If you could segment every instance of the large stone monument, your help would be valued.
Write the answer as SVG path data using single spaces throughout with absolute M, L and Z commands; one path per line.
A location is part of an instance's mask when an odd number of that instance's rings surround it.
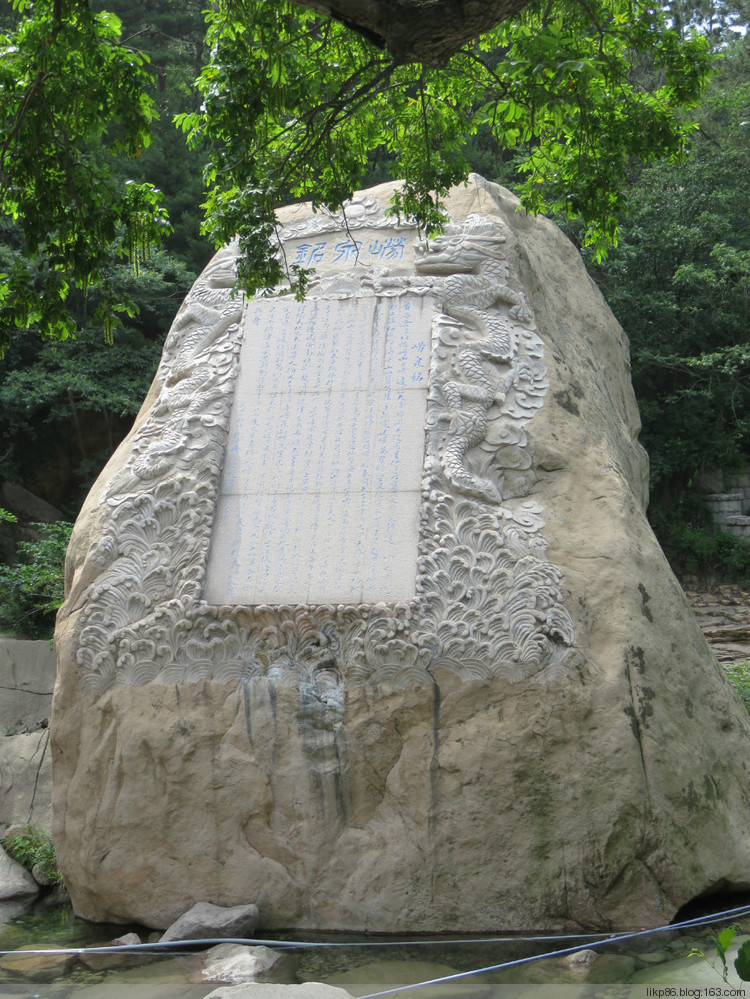
M 198 900 L 223 905 L 258 902 L 262 926 L 406 932 L 622 927 L 667 921 L 696 894 L 750 888 L 750 721 L 712 656 L 645 520 L 647 468 L 630 380 L 626 339 L 567 241 L 549 221 L 523 216 L 509 193 L 475 176 L 448 201 L 452 225 L 428 243 L 406 222 L 386 215 L 390 186 L 358 194 L 341 217 L 296 206 L 282 213 L 281 250 L 286 261 L 316 268 L 308 297 L 300 303 L 282 289 L 249 303 L 232 293 L 234 250 L 220 251 L 196 283 L 173 324 L 157 377 L 132 432 L 98 480 L 79 519 L 69 552 L 68 597 L 58 624 L 59 676 L 53 711 L 55 842 L 75 908 L 85 918 L 165 926 Z

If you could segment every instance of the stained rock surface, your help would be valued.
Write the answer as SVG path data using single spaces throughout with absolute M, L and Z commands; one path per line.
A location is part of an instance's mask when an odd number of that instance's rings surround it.
M 52 721 L 54 837 L 75 909 L 83 918 L 166 926 L 198 900 L 228 906 L 257 901 L 261 926 L 397 932 L 630 927 L 662 923 L 698 894 L 750 888 L 750 720 L 717 664 L 646 522 L 647 466 L 630 379 L 626 338 L 588 276 L 575 249 L 549 221 L 523 216 L 509 192 L 474 177 L 447 202 L 454 225 L 427 246 L 412 228 L 384 216 L 391 186 L 356 195 L 345 222 L 300 206 L 284 211 L 281 233 L 288 261 L 312 262 L 317 270 L 306 304 L 283 298 L 247 305 L 231 294 L 233 249 L 222 250 L 199 280 L 175 319 L 154 384 L 134 427 L 91 491 L 73 535 L 56 643 L 59 660 Z M 372 484 L 386 464 L 408 478 L 414 437 L 380 434 L 410 371 L 415 379 L 407 404 L 425 413 L 421 493 Z M 345 581 L 351 592 L 372 593 L 371 565 L 386 578 L 381 599 L 343 600 L 318 563 L 290 571 L 306 539 L 334 562 L 363 536 L 373 553 Z M 307 463 L 309 484 L 296 500 L 297 454 L 312 454 L 337 390 L 352 392 L 343 413 L 373 413 L 345 443 L 330 442 Z M 381 496 L 393 497 L 405 542 L 389 546 L 379 516 Z M 325 486 L 352 509 L 361 501 L 363 520 L 320 525 L 321 510 L 336 507 Z M 360 382 L 352 351 L 368 335 L 377 393 Z M 284 587 L 307 586 L 308 598 L 278 605 L 261 577 L 266 568 Z M 288 438 L 287 406 L 312 414 L 304 373 L 325 402 Z M 425 321 L 432 324 L 429 368 L 416 363 Z M 267 429 L 237 432 L 250 407 Z M 349 468 L 366 483 L 356 495 L 343 487 Z M 263 545 L 270 539 L 286 557 L 264 563 Z M 239 581 L 254 598 L 232 601 L 232 585 Z M 340 341 L 338 302 L 349 317 Z
M 39 887 L 33 877 L 23 866 L 8 855 L 0 845 L 0 901 L 7 901 L 25 898 L 33 898 L 39 894 Z
M 0 731 L 7 736 L 11 733 L 31 731 L 49 719 L 55 676 L 55 664 L 54 655 L 48 641 L 26 641 L 0 636 L 0 689 L 2 693 L 0 700 Z
M 15 823 L 34 826 L 48 832 L 51 827 L 51 769 L 48 728 L 55 677 L 55 656 L 48 641 L 23 641 L 0 636 L 0 835 L 5 835 L 8 827 Z
M 12 824 L 31 825 L 46 832 L 51 828 L 51 790 L 52 777 L 49 747 L 49 728 L 40 729 L 4 737 L 0 736 L 0 834 L 4 835 Z
M 230 907 L 223 907 L 199 901 L 173 923 L 160 938 L 160 942 L 220 937 L 246 938 L 252 936 L 258 924 L 258 908 L 252 904 Z
M 709 590 L 687 589 L 686 594 L 701 629 L 718 661 L 725 666 L 745 662 L 750 659 L 750 590 L 735 585 L 723 584 Z
M 264 946 L 250 947 L 234 944 L 226 944 L 213 947 L 207 952 L 202 973 L 202 980 L 208 982 L 220 982 L 232 984 L 248 982 L 267 974 L 280 959 L 282 955 Z

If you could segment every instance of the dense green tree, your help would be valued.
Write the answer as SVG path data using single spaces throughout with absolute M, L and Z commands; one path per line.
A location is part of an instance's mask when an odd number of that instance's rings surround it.
M 441 223 L 439 197 L 468 171 L 464 140 L 484 127 L 502 148 L 522 147 L 523 199 L 533 211 L 555 206 L 586 219 L 586 239 L 600 248 L 613 237 L 628 159 L 677 154 L 689 129 L 679 112 L 695 102 L 709 63 L 703 42 L 668 25 L 665 15 L 643 0 L 514 0 L 429 0 L 312 0 L 308 3 L 220 0 L 208 11 L 208 61 L 201 75 L 202 110 L 185 112 L 180 121 L 194 144 L 205 143 L 210 157 L 206 231 L 217 244 L 239 232 L 243 254 L 240 272 L 246 289 L 278 280 L 281 272 L 270 244 L 276 207 L 291 196 L 336 205 L 359 185 L 379 148 L 392 158 L 394 172 L 406 179 L 394 210 L 415 214 L 428 229 Z M 64 308 L 69 289 L 100 279 L 108 245 L 136 256 L 165 231 L 157 194 L 145 184 L 116 184 L 104 151 L 114 149 L 137 156 L 145 147 L 155 112 L 145 57 L 120 36 L 120 22 L 111 11 L 91 11 L 86 0 L 12 0 L 21 20 L 3 36 L 4 58 L 0 84 L 0 207 L 20 223 L 28 252 L 44 251 L 47 261 L 41 307 L 35 306 L 34 283 L 21 268 L 1 286 L 16 323 L 63 335 L 71 327 Z M 637 55 L 650 58 L 660 77 L 646 88 L 632 80 L 631 65 Z
M 19 331 L 11 334 L 5 355 L 0 362 L 0 480 L 18 482 L 74 516 L 95 476 L 129 428 L 145 396 L 159 360 L 164 335 L 194 276 L 179 260 L 160 251 L 141 267 L 137 277 L 128 265 L 112 263 L 104 269 L 102 284 L 70 303 L 77 333 L 65 343 L 25 335 Z M 98 314 L 101 297 L 107 295 L 114 303 L 137 302 L 138 307 L 117 315 L 113 342 L 107 344 Z
M 373 149 L 383 148 L 393 157 L 394 173 L 406 182 L 393 203 L 397 211 L 415 216 L 428 230 L 441 222 L 439 198 L 468 172 L 465 139 L 485 127 L 501 147 L 525 149 L 517 168 L 525 178 L 519 190 L 524 204 L 534 212 L 554 208 L 585 218 L 585 241 L 601 248 L 614 237 L 628 158 L 677 154 L 689 129 L 679 112 L 695 101 L 708 66 L 706 45 L 700 37 L 682 38 L 651 5 L 602 0 L 591 3 L 532 3 L 435 64 L 411 58 L 389 39 L 352 34 L 339 4 L 340 24 L 294 4 L 220 0 L 209 13 L 208 41 L 212 57 L 199 79 L 204 101 L 202 113 L 180 118 L 191 138 L 211 141 L 207 229 L 218 244 L 239 233 L 242 255 L 240 278 L 248 290 L 280 279 L 280 266 L 271 248 L 275 208 L 289 197 L 336 205 L 346 198 L 366 174 Z M 642 87 L 630 70 L 635 54 L 648 58 L 661 77 L 653 87 Z
M 21 232 L 23 254 L 44 259 L 41 267 L 28 268 L 21 253 L 0 282 L 0 305 L 19 328 L 35 327 L 63 339 L 75 328 L 66 304 L 72 289 L 82 290 L 101 279 L 113 249 L 137 263 L 165 233 L 168 225 L 159 194 L 150 184 L 115 183 L 111 167 L 112 152 L 138 156 L 148 143 L 155 107 L 147 91 L 149 79 L 143 55 L 120 43 L 120 22 L 111 12 L 92 12 L 84 0 L 14 0 L 13 9 L 20 15 L 15 25 L 0 36 L 0 210 L 16 223 Z M 113 317 L 104 298 L 102 320 L 107 330 Z M 0 336 L 7 337 L 8 326 L 2 326 Z
M 113 170 L 122 185 L 128 179 L 154 184 L 162 193 L 172 227 L 162 244 L 169 253 L 183 260 L 189 269 L 198 272 L 203 269 L 214 248 L 200 232 L 204 194 L 203 175 L 205 156 L 201 149 L 187 149 L 182 134 L 174 127 L 174 115 L 199 109 L 200 98 L 194 83 L 203 65 L 205 28 L 202 10 L 204 5 L 196 0 L 185 0 L 178 4 L 170 0 L 140 0 L 136 5 L 129 0 L 92 0 L 92 7 L 105 7 L 121 18 L 123 43 L 136 47 L 148 57 L 148 68 L 153 81 L 148 89 L 159 115 L 151 124 L 151 143 L 136 159 L 117 157 L 113 163 Z
M 698 113 L 700 128 L 690 156 L 671 164 L 660 164 L 638 172 L 628 192 L 629 210 L 622 223 L 620 243 L 605 263 L 592 271 L 630 338 L 634 383 L 643 421 L 642 439 L 651 459 L 651 520 L 668 554 L 678 569 L 719 571 L 750 577 L 750 549 L 714 531 L 703 498 L 706 473 L 723 473 L 723 480 L 713 475 L 713 489 L 730 486 L 732 473 L 744 466 L 750 453 L 750 96 L 750 44 L 745 34 L 716 36 L 722 59 Z
M 72 526 L 71 522 L 59 521 L 52 524 L 36 524 L 40 537 L 36 542 L 19 542 L 17 546 L 17 559 L 11 565 L 0 565 L 0 630 L 25 638 L 52 637 L 56 613 L 64 599 L 64 562 Z M 0 510 L 0 523 L 8 517 L 7 511 Z
M 140 146 L 138 157 L 129 157 L 127 149 L 95 153 L 111 190 L 126 191 L 130 181 L 158 186 L 173 222 L 164 244 L 170 253 L 155 252 L 147 262 L 136 256 L 137 275 L 130 264 L 118 263 L 127 242 L 124 226 L 118 223 L 114 244 L 102 243 L 98 284 L 69 285 L 66 300 L 53 303 L 62 313 L 67 328 L 76 331 L 61 350 L 54 341 L 19 335 L 16 297 L 8 294 L 0 305 L 0 341 L 8 344 L 0 368 L 0 478 L 21 483 L 72 515 L 76 512 L 93 478 L 131 424 L 156 369 L 163 338 L 196 270 L 202 268 L 213 250 L 199 233 L 203 159 L 187 149 L 171 120 L 175 113 L 198 106 L 193 81 L 201 66 L 204 26 L 199 4 L 188 2 L 177 5 L 168 0 L 146 0 L 136 5 L 116 0 L 107 7 L 121 19 L 122 44 L 140 49 L 141 68 L 149 67 L 149 95 L 159 116 L 150 122 L 151 143 Z M 51 263 L 43 245 L 35 252 L 29 251 L 21 224 L 0 215 L 0 273 L 24 276 L 24 288 L 42 301 L 48 286 Z M 0 8 L 0 31 L 18 28 L 22 16 L 8 4 Z M 38 330 L 39 311 L 32 309 L 27 317 L 31 330 Z

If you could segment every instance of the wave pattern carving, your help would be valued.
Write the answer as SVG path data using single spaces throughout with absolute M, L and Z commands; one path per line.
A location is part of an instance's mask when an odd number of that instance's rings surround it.
M 572 621 L 564 605 L 561 572 L 547 560 L 541 507 L 528 497 L 535 480 L 528 421 L 543 403 L 547 385 L 542 343 L 512 266 L 513 236 L 496 220 L 473 215 L 438 239 L 416 245 L 416 273 L 395 275 L 371 269 L 356 277 L 358 295 L 430 294 L 436 301 L 415 600 L 400 604 L 209 606 L 201 597 L 237 368 L 244 303 L 231 295 L 235 257 L 230 247 L 212 263 L 192 289 L 169 334 L 158 378 L 162 390 L 134 440 L 130 458 L 109 484 L 104 497 L 108 513 L 102 535 L 86 557 L 96 575 L 79 618 L 77 663 L 84 683 L 97 692 L 116 684 L 215 682 L 247 686 L 262 680 L 297 687 L 337 717 L 343 711 L 346 687 L 356 683 L 431 686 L 443 671 L 464 679 L 521 681 L 561 667 L 574 641 Z M 383 219 L 382 210 L 369 198 L 347 212 L 371 227 Z M 294 226 L 294 237 L 331 228 L 316 218 Z M 317 289 L 323 297 L 342 297 L 342 285 L 333 280 Z M 349 295 L 354 277 L 343 276 Z

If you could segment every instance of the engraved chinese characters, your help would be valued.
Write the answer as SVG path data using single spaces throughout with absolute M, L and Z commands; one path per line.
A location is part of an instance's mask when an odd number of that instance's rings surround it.
M 432 314 L 432 302 L 423 298 L 380 299 L 370 298 L 297 302 L 281 299 L 261 300 L 248 309 L 228 444 L 208 566 L 205 598 L 211 604 L 361 604 L 412 599 L 415 595 L 418 536 Z
M 664 924 L 689 900 L 720 885 L 746 891 L 750 863 L 747 767 L 750 720 L 728 690 L 645 520 L 646 473 L 624 335 L 586 274 L 579 253 L 549 221 L 520 214 L 512 194 L 475 176 L 446 200 L 453 222 L 442 236 L 424 242 L 413 228 L 383 214 L 395 184 L 357 195 L 343 218 L 296 205 L 281 211 L 280 253 L 315 263 L 307 300 L 298 304 L 284 288 L 252 304 L 232 295 L 234 253 L 230 246 L 204 271 L 174 322 L 156 380 L 133 429 L 91 492 L 73 534 L 67 567 L 68 593 L 55 630 L 58 671 L 51 730 L 56 851 L 79 916 L 164 927 L 201 899 L 228 906 L 255 901 L 265 926 L 394 933 L 486 932 L 535 926 L 551 930 Z M 403 511 L 411 534 L 393 543 L 390 504 Z
M 347 237 L 343 239 L 316 239 L 312 241 L 292 241 L 286 251 L 287 263 L 307 268 L 339 269 L 350 266 L 390 265 L 404 260 L 407 249 L 407 240 L 411 240 L 411 234 L 384 235 L 376 230 L 369 230 L 367 235 L 363 234 L 363 238 Z
M 464 677 L 521 679 L 562 661 L 573 639 L 572 624 L 563 603 L 559 570 L 546 559 L 541 507 L 527 497 L 535 476 L 526 425 L 543 401 L 547 386 L 541 341 L 513 268 L 513 239 L 498 220 L 473 215 L 425 245 L 410 227 L 399 227 L 371 197 L 349 207 L 346 219 L 316 214 L 281 230 L 286 258 L 319 264 L 305 304 L 279 294 L 247 304 L 241 322 L 226 277 L 227 255 L 198 281 L 166 345 L 161 399 L 133 442 L 133 456 L 107 489 L 113 519 L 99 547 L 103 571 L 84 613 L 79 664 L 91 686 L 213 678 L 223 682 L 273 674 L 278 683 L 344 688 L 349 683 L 432 683 L 437 668 Z M 149 557 L 140 561 L 131 555 L 146 544 Z

